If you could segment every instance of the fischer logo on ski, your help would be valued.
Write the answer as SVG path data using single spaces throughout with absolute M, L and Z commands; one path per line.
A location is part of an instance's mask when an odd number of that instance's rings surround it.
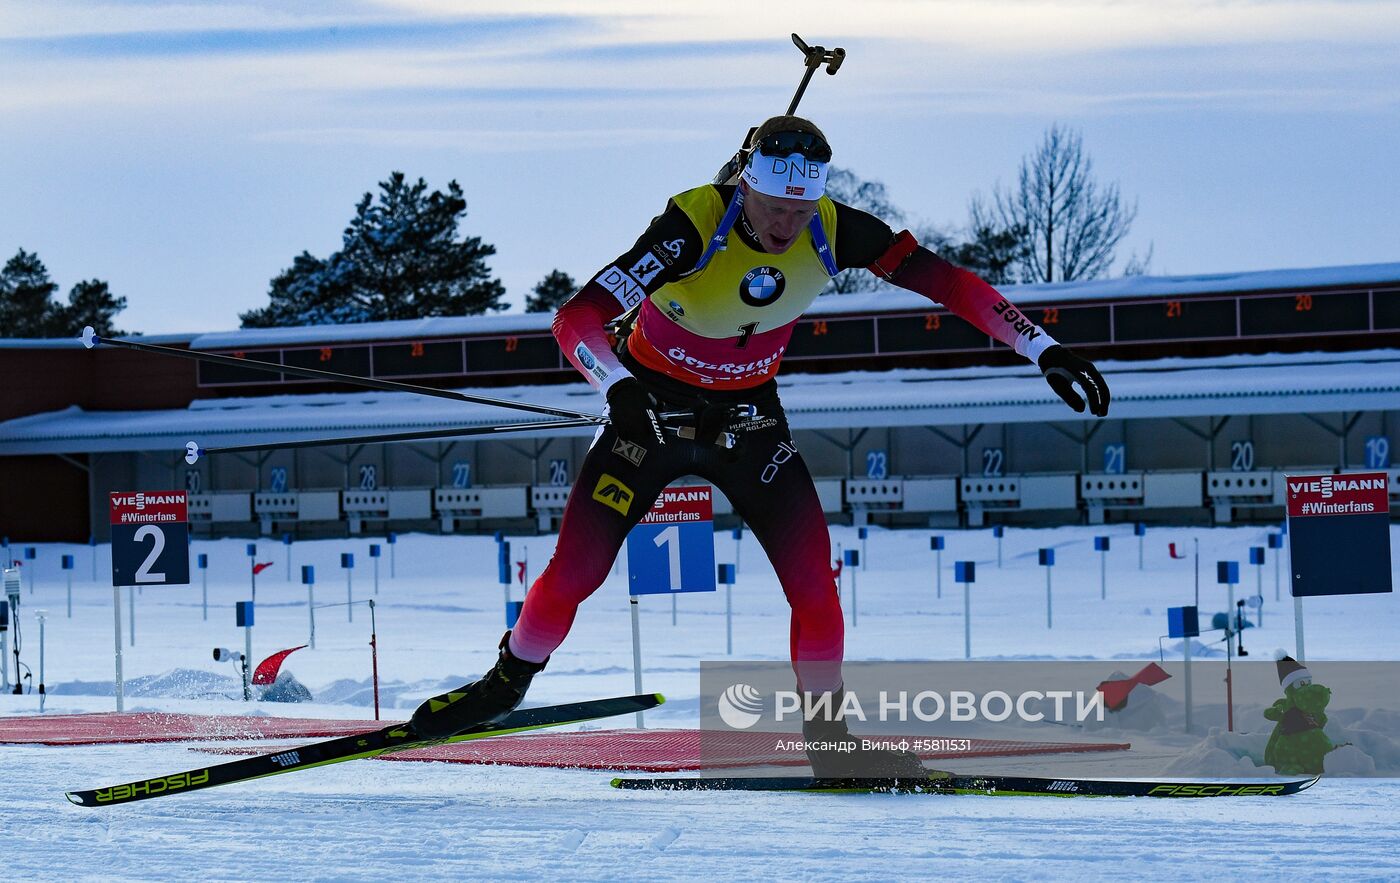
M 1280 784 L 1262 785 L 1206 784 L 1164 784 L 1152 788 L 1148 795 L 1153 796 L 1269 796 L 1283 794 L 1286 786 Z
M 95 796 L 96 803 L 107 803 L 130 800 L 139 796 L 153 796 L 168 792 L 204 785 L 209 782 L 209 769 L 172 774 L 171 775 L 97 790 Z

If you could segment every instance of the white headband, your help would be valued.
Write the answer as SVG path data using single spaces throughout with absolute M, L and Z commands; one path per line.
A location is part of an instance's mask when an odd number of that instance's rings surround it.
M 753 190 L 770 196 L 811 201 L 819 199 L 825 191 L 828 173 L 828 163 L 807 159 L 797 153 L 784 157 L 767 156 L 755 150 L 740 175 Z

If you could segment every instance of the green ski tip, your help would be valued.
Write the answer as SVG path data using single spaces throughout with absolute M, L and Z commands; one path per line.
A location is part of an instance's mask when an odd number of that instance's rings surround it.
M 660 693 L 655 693 L 651 695 L 655 698 L 658 705 L 663 704 L 667 701 L 664 695 Z

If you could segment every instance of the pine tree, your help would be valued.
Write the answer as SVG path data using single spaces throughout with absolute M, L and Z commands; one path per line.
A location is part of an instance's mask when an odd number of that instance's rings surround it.
M 378 194 L 364 193 L 343 235 L 342 248 L 323 261 L 305 251 L 270 284 L 268 307 L 243 314 L 244 327 L 280 325 L 358 322 L 476 314 L 503 309 L 504 287 L 491 274 L 485 261 L 496 249 L 477 237 L 457 238 L 458 225 L 466 213 L 466 202 L 457 181 L 448 182 L 447 191 L 431 191 L 422 177 L 410 185 L 401 171 L 380 182 Z
M 92 326 L 100 336 L 118 336 L 126 333 L 115 328 L 113 324 L 115 314 L 126 308 L 126 297 L 115 297 L 111 293 L 107 282 L 95 279 L 78 282 L 69 292 L 69 304 L 57 311 L 62 320 L 51 336 L 64 336 L 75 335 L 86 326 Z
M 47 269 L 37 255 L 21 248 L 0 270 L 0 335 L 10 337 L 46 337 L 51 335 L 60 323 L 59 307 L 52 297 L 59 288 L 50 277 Z
M 576 289 L 575 281 L 570 275 L 555 268 L 534 286 L 533 293 L 527 297 L 524 310 L 528 313 L 553 311 L 572 295 Z

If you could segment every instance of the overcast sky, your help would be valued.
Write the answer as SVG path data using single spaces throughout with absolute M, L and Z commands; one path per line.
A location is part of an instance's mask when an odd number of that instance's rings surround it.
M 1117 182 L 1140 212 L 1120 257 L 1154 250 L 1150 273 L 1177 274 L 1400 261 L 1400 3 L 1146 0 L 732 3 L 389 0 L 158 3 L 0 0 L 0 261 L 22 248 L 39 253 L 64 295 L 79 279 L 102 278 L 130 302 L 118 325 L 150 333 L 234 329 L 238 312 L 266 304 L 267 282 L 304 249 L 323 257 L 335 250 L 357 199 L 396 169 L 440 188 L 459 180 L 469 203 L 463 230 L 498 247 L 491 264 L 516 311 L 535 282 L 556 267 L 582 281 L 628 247 L 672 194 L 707 181 L 753 123 L 785 109 L 802 69 L 788 33 L 849 52 L 838 76 L 817 75 L 801 107 L 832 140 L 836 164 L 881 181 L 914 222 L 961 225 L 970 195 L 1013 180 L 1019 162 L 1053 122 L 1079 129 L 1101 180 Z

